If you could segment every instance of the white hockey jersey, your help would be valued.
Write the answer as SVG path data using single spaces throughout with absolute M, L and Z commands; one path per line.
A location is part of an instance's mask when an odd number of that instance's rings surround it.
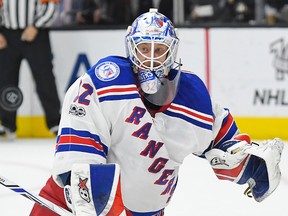
M 153 115 L 146 108 L 137 89 L 135 77 L 128 59 L 122 57 L 110 56 L 102 59 L 72 85 L 67 92 L 62 109 L 62 116 L 57 143 L 53 172 L 54 179 L 61 185 L 59 175 L 69 171 L 73 163 L 118 163 L 121 168 L 121 183 L 123 200 L 125 207 L 134 212 L 153 212 L 165 208 L 174 192 L 177 182 L 179 167 L 186 156 L 193 153 L 199 156 L 213 144 L 230 139 L 238 133 L 238 129 L 229 111 L 211 102 L 209 94 L 204 84 L 196 74 L 184 72 L 181 73 L 177 95 L 171 104 L 164 110 Z

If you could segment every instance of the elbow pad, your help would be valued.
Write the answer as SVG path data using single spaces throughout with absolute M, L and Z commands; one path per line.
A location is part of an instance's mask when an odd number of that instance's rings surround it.
M 250 144 L 243 140 L 230 140 L 219 145 L 204 154 L 206 157 L 213 169 L 216 175 L 219 179 L 232 181 L 238 184 L 245 184 L 247 182 L 255 200 L 259 202 L 263 200 L 271 194 L 276 189 L 279 184 L 281 176 L 279 165 L 280 160 L 284 145 L 284 144 L 281 140 L 276 138 L 276 139 L 268 141 L 258 144 L 253 142 Z

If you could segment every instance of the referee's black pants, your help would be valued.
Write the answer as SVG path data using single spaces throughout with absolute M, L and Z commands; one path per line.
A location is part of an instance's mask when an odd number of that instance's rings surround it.
M 38 29 L 38 34 L 33 42 L 26 42 L 21 40 L 21 35 L 24 30 L 18 30 L 2 29 L 1 33 L 5 36 L 8 44 L 7 48 L 0 50 L 0 90 L 6 86 L 10 85 L 19 86 L 19 74 L 21 62 L 25 58 L 28 62 L 35 82 L 36 90 L 45 114 L 47 127 L 51 128 L 59 125 L 60 117 L 60 102 L 53 72 L 52 53 L 50 44 L 49 31 L 46 29 Z M 16 123 L 16 119 L 17 111 L 5 111 L 0 106 L 0 118 L 2 125 L 9 129 L 13 132 L 17 130 Z

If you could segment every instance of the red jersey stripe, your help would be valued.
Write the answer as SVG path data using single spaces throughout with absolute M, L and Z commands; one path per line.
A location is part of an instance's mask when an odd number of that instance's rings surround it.
M 114 87 L 116 88 L 111 88 L 103 90 L 98 91 L 98 94 L 99 96 L 105 94 L 115 92 L 119 92 L 119 93 L 123 92 L 136 91 L 137 91 L 137 88 L 135 87 L 130 87 L 124 88 Z
M 211 122 L 209 123 L 213 123 L 214 119 L 211 117 L 204 116 L 190 110 L 180 107 L 176 106 L 171 104 L 170 107 L 172 109 L 177 110 L 183 112 L 187 114 L 203 120 L 206 121 Z
M 103 151 L 103 149 L 102 145 L 98 142 L 90 138 L 86 138 L 82 137 L 74 136 L 69 135 L 69 136 L 62 135 L 59 139 L 57 146 L 60 144 L 69 143 L 73 143 L 87 145 L 92 146 L 99 150 Z
M 231 114 L 229 113 L 227 117 L 227 121 L 226 122 L 221 128 L 214 141 L 214 146 L 225 136 L 231 127 L 234 122 L 234 120 Z

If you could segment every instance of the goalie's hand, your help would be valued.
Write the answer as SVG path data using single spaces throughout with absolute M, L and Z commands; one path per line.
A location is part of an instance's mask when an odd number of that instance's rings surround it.
M 270 195 L 278 186 L 281 178 L 281 174 L 279 164 L 284 146 L 284 144 L 280 139 L 276 138 L 273 140 L 269 140 L 258 144 L 254 142 L 249 143 L 245 140 L 230 140 L 222 143 L 209 151 L 205 153 L 205 157 L 210 163 L 216 175 L 219 179 L 232 181 L 238 184 L 243 184 L 248 183 L 250 191 L 256 201 L 260 202 Z
M 276 189 L 280 182 L 281 178 L 281 173 L 279 165 L 281 158 L 282 152 L 284 147 L 284 143 L 278 138 L 272 140 L 268 140 L 258 144 L 253 142 L 251 146 L 247 146 L 244 151 L 249 154 L 257 157 L 262 159 L 257 168 L 255 168 L 254 172 L 247 182 L 254 198 L 256 201 L 261 202 L 267 197 Z

